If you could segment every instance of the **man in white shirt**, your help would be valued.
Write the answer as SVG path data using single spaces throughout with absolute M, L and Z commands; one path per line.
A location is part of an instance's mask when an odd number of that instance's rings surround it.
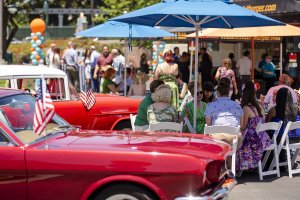
M 49 47 L 46 53 L 46 65 L 49 66 L 50 64 L 50 58 L 51 54 L 54 54 L 54 49 L 56 48 L 56 44 L 55 43 L 51 43 L 50 48 Z
M 241 94 L 242 90 L 242 85 L 246 83 L 247 81 L 251 80 L 251 69 L 252 65 L 250 57 L 250 53 L 247 49 L 243 54 L 243 57 L 239 58 L 239 60 L 237 62 L 236 66 L 238 70 L 239 76 L 239 82 L 238 86 L 240 94 Z
M 268 91 L 265 97 L 264 102 L 267 106 L 267 108 L 268 110 L 276 105 L 276 95 L 278 90 L 284 87 L 287 88 L 288 88 L 292 95 L 293 100 L 294 101 L 292 102 L 296 104 L 298 101 L 298 96 L 294 90 L 290 87 L 293 81 L 293 79 L 286 74 L 282 74 L 279 78 L 278 85 L 276 86 L 271 87 Z
M 97 65 L 97 61 L 100 55 L 100 53 L 98 53 L 95 46 L 93 44 L 90 48 L 91 52 L 90 61 L 91 59 L 91 68 L 90 72 L 91 76 L 91 84 L 93 92 L 98 92 L 99 94 L 99 80 L 93 78 L 96 65 Z
M 112 66 L 116 71 L 118 76 L 122 74 L 120 73 L 124 70 L 125 64 L 125 58 L 120 52 L 118 49 L 112 49 L 111 53 L 113 58 L 113 61 Z

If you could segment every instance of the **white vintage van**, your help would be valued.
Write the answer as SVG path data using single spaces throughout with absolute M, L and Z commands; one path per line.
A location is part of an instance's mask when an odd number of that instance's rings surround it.
M 45 79 L 47 82 L 49 91 L 51 95 L 53 100 L 70 100 L 71 97 L 68 80 L 66 73 L 63 71 L 45 66 L 20 65 L 0 65 L 0 87 L 5 88 L 10 88 L 27 90 L 35 94 L 36 88 L 36 79 Z

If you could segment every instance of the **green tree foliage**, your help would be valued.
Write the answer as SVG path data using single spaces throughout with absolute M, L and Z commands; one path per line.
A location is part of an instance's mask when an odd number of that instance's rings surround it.
M 161 0 L 147 0 L 149 1 L 141 0 L 103 0 L 103 2 L 104 6 L 100 6 L 100 9 L 105 13 L 94 18 L 94 21 L 98 23 L 102 23 L 106 21 L 110 18 L 120 15 L 124 14 L 124 13 L 132 11 L 161 2 Z

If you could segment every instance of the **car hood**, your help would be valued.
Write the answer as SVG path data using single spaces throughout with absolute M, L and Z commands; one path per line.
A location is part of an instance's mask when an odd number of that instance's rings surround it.
M 203 158 L 225 159 L 232 149 L 228 144 L 213 139 L 207 136 L 192 134 L 162 133 L 143 133 L 145 132 L 140 133 L 124 131 L 70 131 L 66 133 L 61 133 L 48 137 L 48 148 L 53 149 L 88 151 L 109 151 L 130 152 L 134 152 L 163 153 L 187 154 Z M 41 142 L 41 143 L 33 145 L 34 146 L 43 148 L 46 141 Z

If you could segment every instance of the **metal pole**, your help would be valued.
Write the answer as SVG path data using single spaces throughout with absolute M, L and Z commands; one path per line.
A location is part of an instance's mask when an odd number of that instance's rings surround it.
M 45 31 L 45 39 L 49 38 L 48 37 L 48 31 L 49 17 L 49 7 L 48 0 L 45 0 L 44 3 L 43 7 L 45 15 L 46 30 Z
M 3 0 L 0 0 L 0 64 L 4 63 L 3 56 L 3 39 L 4 41 L 3 34 Z
M 192 73 L 193 67 L 192 69 L 193 61 L 193 48 L 195 48 L 194 45 L 194 41 L 191 41 L 191 46 L 190 61 L 190 71 L 189 82 L 193 81 L 192 80 Z
M 193 125 L 195 130 L 196 130 L 196 126 L 197 108 L 197 100 L 198 82 L 198 55 L 199 37 L 198 39 L 199 35 L 200 24 L 199 21 L 199 16 L 196 16 L 196 21 L 195 26 L 196 30 L 195 49 L 195 58 L 194 81 L 194 116 Z
M 283 44 L 281 40 L 280 45 L 280 60 L 279 64 L 280 70 L 280 75 L 282 75 L 283 69 Z
M 252 49 L 251 55 L 252 59 L 251 60 L 252 62 L 251 75 L 252 80 L 254 80 L 254 47 L 255 49 L 254 41 L 254 37 L 251 37 L 251 51 Z

